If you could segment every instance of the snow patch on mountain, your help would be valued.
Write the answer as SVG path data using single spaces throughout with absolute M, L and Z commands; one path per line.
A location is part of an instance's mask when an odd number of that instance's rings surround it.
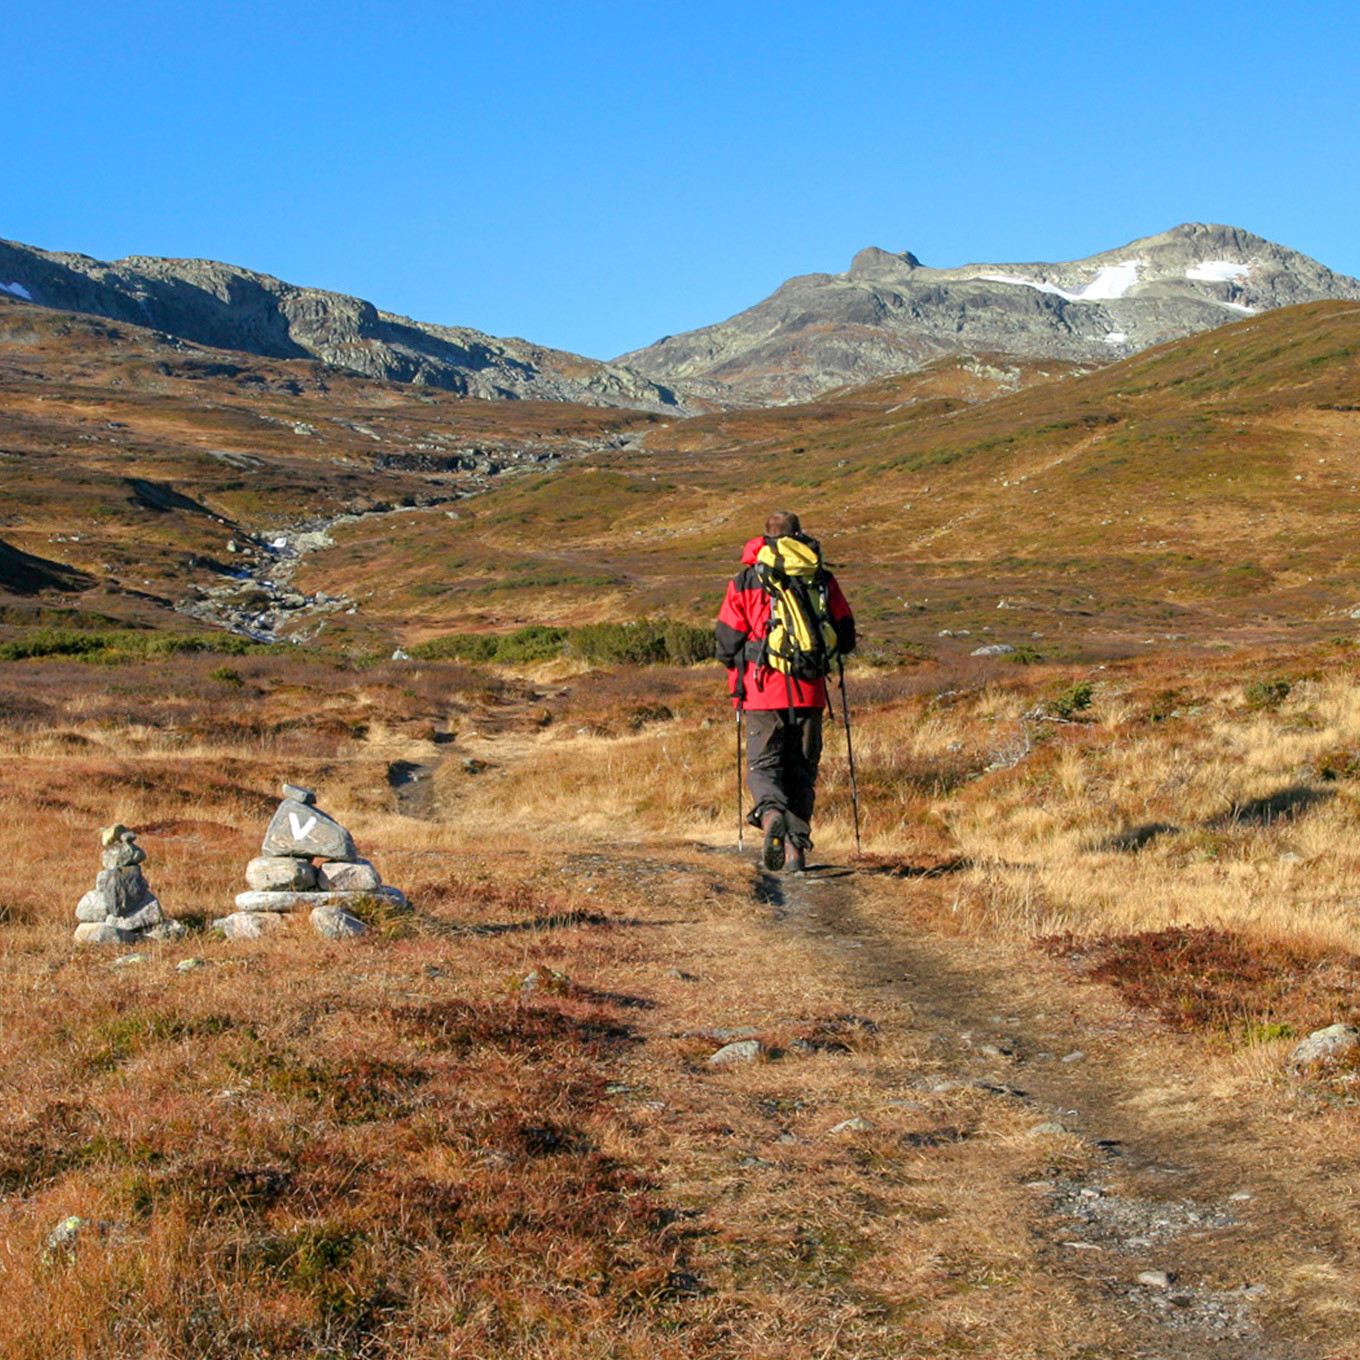
M 1110 331 L 1104 338 L 1105 343 L 1112 345 L 1126 344 L 1129 338 L 1126 332 L 1120 331 Z
M 1032 280 L 1019 276 L 988 273 L 976 276 L 984 280 L 1034 288 L 1040 291 L 1060 296 L 1071 302 L 1088 302 L 1113 300 L 1123 297 L 1138 281 L 1139 261 L 1131 260 L 1101 267 L 1091 282 L 1077 292 L 1068 291 L 1052 283 Z
M 16 282 L 13 282 L 8 284 L 0 283 L 0 291 L 5 292 L 29 301 L 33 300 L 30 292 L 22 285 Z
M 1185 277 L 1190 280 L 1225 282 L 1231 282 L 1238 278 L 1248 277 L 1251 271 L 1251 265 L 1227 260 L 1212 260 L 1201 262 L 1185 271 Z

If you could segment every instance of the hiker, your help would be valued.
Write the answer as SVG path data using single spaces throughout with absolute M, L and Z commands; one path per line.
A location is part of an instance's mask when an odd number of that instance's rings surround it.
M 747 715 L 748 786 L 756 804 L 746 820 L 764 833 L 763 861 L 767 869 L 802 873 L 811 844 L 810 826 L 822 743 L 822 711 L 829 706 L 826 679 L 837 659 L 853 651 L 856 636 L 853 614 L 834 576 L 822 568 L 819 543 L 803 533 L 798 515 L 780 509 L 767 516 L 764 534 L 748 540 L 742 554 L 743 569 L 729 584 L 716 627 L 716 656 L 725 665 L 735 708 Z

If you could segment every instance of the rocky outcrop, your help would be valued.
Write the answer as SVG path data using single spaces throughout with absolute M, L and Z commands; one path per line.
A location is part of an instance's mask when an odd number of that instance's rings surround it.
M 512 339 L 498 339 L 468 328 L 425 323 L 382 311 L 363 299 L 318 289 L 295 286 L 274 277 L 216 261 L 135 256 L 112 262 L 0 240 L 0 286 L 9 298 L 154 328 L 185 341 L 276 358 L 311 358 L 369 377 L 436 387 L 472 397 L 544 399 L 662 411 L 681 411 L 687 403 L 670 385 L 650 380 L 630 369 Z
M 1161 342 L 1215 327 L 1272 308 L 1321 299 L 1360 299 L 1360 284 L 1301 254 L 1234 227 L 1187 224 L 1086 259 L 1056 264 L 976 264 L 950 269 L 928 268 L 909 252 L 892 253 L 871 247 L 861 251 L 843 274 L 814 274 L 791 279 L 763 302 L 719 324 L 663 339 L 616 360 L 661 382 L 681 384 L 722 404 L 804 400 L 837 386 L 919 368 L 948 354 L 993 352 L 1031 359 L 1105 363 Z

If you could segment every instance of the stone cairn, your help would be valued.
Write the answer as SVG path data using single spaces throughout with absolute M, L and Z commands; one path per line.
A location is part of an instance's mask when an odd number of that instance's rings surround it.
M 366 934 L 365 924 L 348 908 L 360 899 L 381 899 L 400 911 L 407 903 L 401 890 L 383 885 L 374 865 L 358 856 L 351 833 L 316 806 L 316 793 L 291 783 L 282 785 L 283 800 L 266 830 L 261 855 L 251 860 L 245 873 L 250 890 L 235 897 L 236 912 L 213 922 L 229 939 L 257 938 L 283 926 L 286 915 L 309 911 L 311 925 L 325 938 L 338 939 Z
M 146 852 L 137 845 L 135 833 L 119 824 L 101 829 L 102 868 L 96 878 L 96 886 L 82 897 L 74 912 L 78 921 L 74 936 L 77 944 L 133 943 L 144 940 L 173 940 L 187 932 L 183 923 L 166 918 L 160 903 L 149 888 L 142 866 L 146 860 Z

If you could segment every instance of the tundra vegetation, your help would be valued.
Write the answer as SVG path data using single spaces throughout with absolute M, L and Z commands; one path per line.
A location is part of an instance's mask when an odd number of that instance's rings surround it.
M 1222 1354 L 1346 1354 L 1356 1330 L 1355 1072 L 1291 1073 L 1286 1057 L 1302 1035 L 1360 1015 L 1360 695 L 1349 614 L 1355 607 L 1345 516 L 1358 477 L 1354 315 L 1304 307 L 1178 344 L 1093 374 L 1029 374 L 1020 393 L 979 393 L 961 366 L 828 399 L 813 407 L 707 416 L 663 426 L 634 413 L 487 409 L 250 359 L 228 379 L 161 370 L 89 323 L 0 308 L 38 335 L 6 351 L 7 582 L 0 655 L 0 1335 L 12 1357 L 1045 1357 L 1132 1354 L 1152 1306 L 1127 1291 L 1132 1250 L 1161 1250 L 1189 1320 L 1154 1336 L 1166 1354 L 1206 1354 L 1208 1308 L 1253 1287 L 1249 1316 Z M 226 564 L 220 539 L 258 523 L 244 502 L 217 502 L 218 458 L 194 495 L 174 470 L 205 424 L 256 409 L 305 423 L 368 403 L 398 422 L 465 422 L 460 439 L 595 440 L 473 497 L 338 528 L 300 567 L 298 587 L 358 599 L 305 646 L 266 646 L 174 616 L 166 606 L 188 554 Z M 830 867 L 804 884 L 761 876 L 734 853 L 733 725 L 699 629 L 745 527 L 794 467 L 811 522 L 868 622 L 850 675 L 865 854 L 855 862 L 843 738 L 828 736 L 814 859 Z M 409 915 L 374 910 L 359 941 L 301 934 L 227 944 L 205 928 L 229 901 L 286 778 L 318 789 L 386 876 L 408 892 Z M 1024 1092 L 1065 1091 L 1166 1172 L 1169 1222 L 1195 1197 L 1250 1205 L 1216 1237 L 1208 1229 L 1146 1248 L 1091 1239 L 1053 1208 L 1067 1185 L 1111 1187 L 1136 1173 Z M 138 957 L 70 947 L 71 913 L 93 870 L 98 826 L 118 821 L 148 852 L 147 876 L 167 910 L 195 929 Z M 263 465 L 238 494 L 295 498 L 278 521 L 390 497 L 389 475 L 354 431 L 314 446 L 312 437 L 253 416 L 247 443 Z M 147 454 L 109 421 L 159 428 L 170 489 L 208 507 L 151 509 L 122 480 Z M 729 1039 L 756 1039 L 758 1061 L 714 1066 Z M 646 433 L 646 450 L 602 449 L 621 430 Z

